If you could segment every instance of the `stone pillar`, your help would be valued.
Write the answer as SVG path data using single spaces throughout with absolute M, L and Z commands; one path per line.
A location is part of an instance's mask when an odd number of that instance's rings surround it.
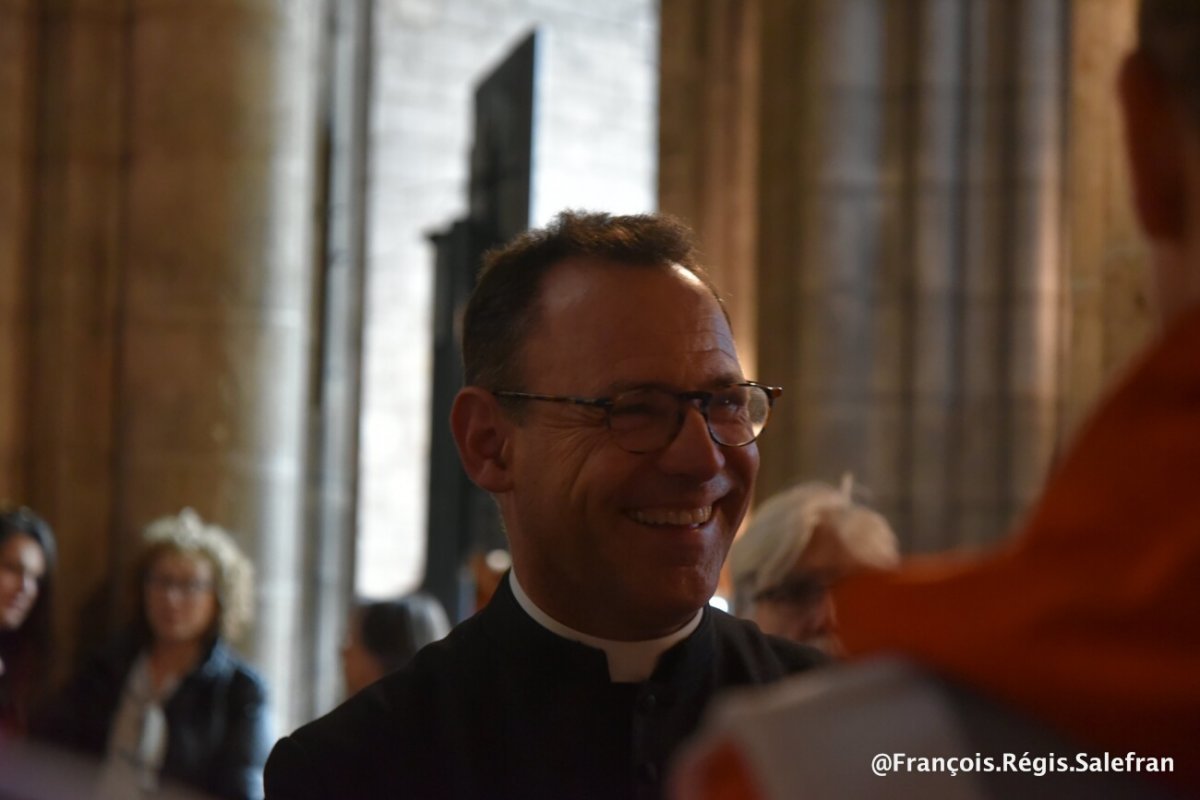
M 981 544 L 1003 536 L 1039 489 L 1057 440 L 1058 373 L 1062 367 L 1060 273 L 1065 262 L 1061 205 L 1064 108 L 1062 78 L 1066 63 L 1065 4 L 1057 2 L 978 0 L 968 5 L 967 27 L 966 162 L 964 273 L 962 304 L 963 372 L 959 447 L 951 455 L 958 498 L 948 522 L 962 544 Z
M 1065 266 L 1063 190 L 1067 2 L 1061 0 L 778 0 L 762 4 L 756 46 L 759 56 L 757 133 L 756 208 L 750 223 L 756 250 L 758 377 L 781 382 L 788 391 L 762 444 L 761 497 L 797 480 L 835 480 L 847 469 L 871 489 L 869 500 L 893 521 L 909 549 L 928 550 L 990 541 L 1004 534 L 1040 485 L 1058 435 L 1063 333 L 1061 281 Z M 679 198 L 679 171 L 662 170 L 664 209 L 720 204 L 720 189 L 692 175 L 686 185 L 707 196 Z M 664 5 L 663 97 L 678 87 L 671 66 L 681 59 Z M 693 98 L 663 112 L 691 116 L 692 130 L 708 130 L 695 116 L 707 104 Z M 672 120 L 664 130 L 689 131 L 684 120 Z M 704 218 L 719 225 L 720 212 Z
M 755 310 L 757 301 L 755 221 L 757 207 L 759 39 L 760 4 L 758 0 L 668 0 L 661 4 L 660 44 L 663 90 L 660 94 L 659 154 L 660 207 L 685 219 L 697 232 L 705 265 L 724 294 L 745 372 L 756 376 Z
M 293 710 L 301 721 L 325 713 L 342 700 L 345 686 L 340 654 L 354 592 L 354 561 L 359 515 L 356 501 L 358 481 L 365 256 L 366 188 L 368 184 L 368 110 L 373 0 L 342 0 L 328 7 L 331 30 L 324 73 L 326 101 L 321 104 L 328 114 L 325 175 L 326 229 L 322 242 L 324 268 L 321 277 L 321 351 L 314 366 L 308 464 L 309 472 L 307 505 L 308 551 L 305 561 L 300 639 L 306 646 L 295 675 L 304 705 Z
M 303 715 L 306 692 L 293 682 L 304 596 L 306 420 L 313 378 L 315 247 L 318 94 L 324 0 L 47 0 L 0 3 L 0 82 L 7 103 L 0 124 L 0 492 L 44 512 L 60 538 L 59 632 L 67 665 L 77 635 L 104 637 L 128 612 L 126 581 L 144 524 L 187 505 L 232 530 L 258 567 L 258 618 L 254 637 L 239 643 L 268 678 L 282 728 Z
M 27 402 L 25 491 L 20 499 L 46 516 L 59 538 L 58 639 L 65 666 L 82 635 L 84 647 L 96 644 L 113 618 L 115 593 L 102 591 L 114 568 L 119 484 L 114 470 L 121 279 L 124 267 L 126 134 L 127 3 L 54 0 L 37 6 L 29 31 L 35 55 L 31 63 L 30 128 L 28 214 L 21 222 L 28 245 L 23 264 L 28 282 L 29 363 L 20 389 Z
M 313 347 L 315 170 L 321 0 L 228 0 L 202 3 L 135 0 L 129 37 L 128 162 L 120 331 L 117 513 L 125 556 L 140 525 L 188 504 L 234 531 L 257 565 L 259 613 L 249 652 L 269 680 L 278 716 L 286 722 L 301 713 L 305 688 L 291 683 L 305 583 L 303 576 L 306 415 Z
M 765 445 L 761 493 L 769 493 L 797 480 L 837 480 L 843 471 L 851 471 L 872 490 L 874 504 L 893 519 L 904 503 L 901 469 L 906 410 L 902 368 L 906 344 L 903 295 L 906 285 L 902 248 L 905 153 L 895 100 L 906 84 L 898 68 L 906 59 L 889 30 L 898 24 L 876 0 L 771 3 L 763 23 L 762 101 L 759 240 L 760 256 L 759 296 L 771 299 L 760 306 L 759 333 L 760 373 L 783 382 L 789 394 Z
M 759 200 L 754 224 L 757 254 L 755 284 L 768 290 L 761 293 L 755 320 L 758 379 L 783 385 L 786 399 L 777 405 L 767 433 L 759 445 L 763 458 L 757 494 L 763 498 L 794 481 L 821 477 L 801 474 L 800 449 L 808 447 L 812 432 L 804 425 L 806 386 L 797 379 L 801 364 L 807 360 L 799 327 L 802 317 L 810 311 L 796 303 L 797 288 L 802 276 L 801 248 L 810 244 L 808 221 L 801 208 L 810 216 L 815 209 L 803 206 L 807 186 L 811 184 L 819 141 L 805 134 L 813 123 L 813 103 L 805 102 L 817 67 L 812 30 L 817 18 L 811 3 L 788 0 L 762 5 L 758 133 L 760 166 L 755 170 L 755 193 Z M 791 236 L 782 233 L 790 225 L 794 229 Z M 776 175 L 784 179 L 767 177 L 768 170 Z M 664 29 L 664 42 L 670 37 Z
M 28 496 L 27 476 L 29 412 L 30 327 L 31 275 L 27 267 L 30 256 L 29 221 L 32 215 L 32 183 L 37 56 L 34 0 L 0 0 L 0 95 L 6 111 L 0 115 L 0 388 L 0 501 L 20 502 Z
M 1010 281 L 1004 311 L 1007 337 L 1001 340 L 1007 352 L 1002 403 L 1009 409 L 1006 436 L 998 446 L 1009 453 L 998 517 L 1000 527 L 990 539 L 1006 534 L 1014 515 L 1019 516 L 1037 498 L 1063 433 L 1059 413 L 1062 391 L 1062 375 L 1068 359 L 1062 349 L 1065 321 L 1062 288 L 1069 263 L 1063 201 L 1066 176 L 1066 77 L 1069 66 L 1069 3 L 1064 1 L 1026 0 L 1004 5 L 1014 15 L 1015 62 L 1009 72 L 1014 90 L 1009 148 L 1013 148 L 1008 167 L 1013 183 L 1006 191 L 1011 217 L 1009 262 L 1001 268 Z
M 962 285 L 964 167 L 968 145 L 962 100 L 966 92 L 966 7 L 955 0 L 928 3 L 915 18 L 910 57 L 913 68 L 909 129 L 912 148 L 908 169 L 911 181 L 908 193 L 906 268 L 912 276 L 912 288 L 908 294 L 911 337 L 905 361 L 906 385 L 911 393 L 911 420 L 905 449 L 909 457 L 909 545 L 916 550 L 930 550 L 946 544 L 943 534 L 952 528 L 955 493 L 959 484 L 955 466 L 949 457 L 961 436 L 962 414 L 958 385 L 962 369 L 963 350 L 957 333 Z

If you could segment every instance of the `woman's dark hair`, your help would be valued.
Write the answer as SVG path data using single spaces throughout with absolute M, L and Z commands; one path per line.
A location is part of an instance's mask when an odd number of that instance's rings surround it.
M 432 596 L 418 592 L 396 600 L 365 603 L 358 607 L 359 642 L 378 660 L 387 673 L 403 666 L 424 646 L 445 636 L 449 629 L 446 614 L 440 603 Z
M 28 508 L 0 507 L 0 547 L 16 535 L 24 535 L 36 542 L 43 555 L 45 570 L 39 582 L 37 598 L 27 617 L 18 629 L 0 632 L 0 659 L 4 663 L 3 689 L 0 693 L 0 724 L 23 729 L 29 707 L 43 688 L 49 670 L 52 646 L 52 608 L 53 586 L 57 557 L 57 549 L 52 529 L 46 521 Z

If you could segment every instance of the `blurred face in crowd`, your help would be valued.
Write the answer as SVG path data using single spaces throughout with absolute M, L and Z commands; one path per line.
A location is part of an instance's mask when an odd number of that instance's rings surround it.
M 40 582 L 44 575 L 46 566 L 44 553 L 35 539 L 23 533 L 14 533 L 0 544 L 0 630 L 15 630 L 23 624 L 36 603 L 39 594 Z
M 347 696 L 351 696 L 383 676 L 384 668 L 380 662 L 362 642 L 362 625 L 361 612 L 355 612 L 351 617 L 341 652 L 346 692 Z
M 815 527 L 808 545 L 781 583 L 760 593 L 753 610 L 753 618 L 764 632 L 816 646 L 829 651 L 837 649 L 834 642 L 836 618 L 829 589 L 839 578 L 863 568 L 866 564 L 846 544 L 831 525 L 822 522 Z
M 208 635 L 216 622 L 218 607 L 215 589 L 215 572 L 212 564 L 205 557 L 177 552 L 167 551 L 154 560 L 147 572 L 144 588 L 147 620 L 155 640 L 160 643 L 194 643 Z
M 632 454 L 614 442 L 601 408 L 529 401 L 512 414 L 501 453 L 509 491 L 497 492 L 511 543 L 516 574 L 533 601 L 558 621 L 592 635 L 619 640 L 649 639 L 680 628 L 707 602 L 717 584 L 719 571 L 746 508 L 759 463 L 757 445 L 725 446 L 713 442 L 697 404 L 688 403 L 679 432 L 659 450 Z M 550 270 L 541 286 L 538 321 L 520 350 L 524 386 L 506 387 L 534 393 L 600 398 L 642 387 L 674 392 L 713 389 L 744 380 L 730 328 L 716 299 L 693 275 L 675 264 L 652 268 L 573 259 Z

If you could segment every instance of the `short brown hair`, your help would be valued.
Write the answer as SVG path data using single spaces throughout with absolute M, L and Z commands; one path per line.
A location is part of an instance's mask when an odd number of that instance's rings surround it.
M 692 231 L 678 219 L 665 214 L 616 215 L 568 210 L 559 214 L 547 227 L 524 232 L 509 244 L 486 253 L 476 286 L 467 304 L 463 322 L 462 349 L 466 384 L 495 389 L 520 389 L 519 350 L 538 319 L 537 306 L 542 278 L 556 265 L 568 259 L 586 257 L 633 266 L 660 267 L 677 264 L 695 275 L 725 309 L 717 290 L 699 263 Z

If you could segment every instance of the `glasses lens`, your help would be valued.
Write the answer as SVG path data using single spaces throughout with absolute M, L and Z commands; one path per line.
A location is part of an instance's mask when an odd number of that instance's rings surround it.
M 632 453 L 647 453 L 666 446 L 674 435 L 680 408 L 678 399 L 672 394 L 658 389 L 639 389 L 614 396 L 609 412 L 609 426 L 618 446 Z
M 770 398 L 765 389 L 755 386 L 734 385 L 715 392 L 708 408 L 709 428 L 714 439 L 720 444 L 732 446 L 743 446 L 755 440 L 765 426 L 770 409 Z
M 146 586 L 150 589 L 165 594 L 175 590 L 187 596 L 199 595 L 212 589 L 212 582 L 197 579 L 191 580 L 155 575 L 149 575 L 146 580 Z
M 761 591 L 755 596 L 758 601 L 770 601 L 789 604 L 801 607 L 810 608 L 823 602 L 830 588 L 830 582 L 816 577 L 789 577 L 778 585 L 770 587 Z

